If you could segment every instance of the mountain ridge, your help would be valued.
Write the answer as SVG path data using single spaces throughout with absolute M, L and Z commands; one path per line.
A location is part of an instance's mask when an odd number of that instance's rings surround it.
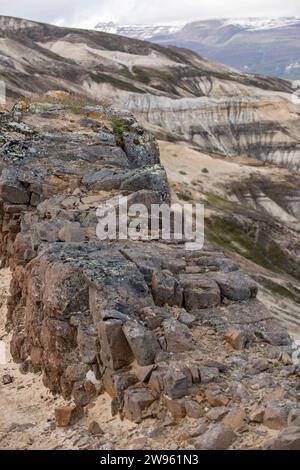
M 264 74 L 289 79 L 300 79 L 300 44 L 299 40 L 300 18 L 296 17 L 268 18 L 259 18 L 216 19 L 188 22 L 176 31 L 171 33 L 166 29 L 162 34 L 155 31 L 155 25 L 142 25 L 129 27 L 115 24 L 115 29 L 118 34 L 135 38 L 142 36 L 153 42 L 166 45 L 172 45 L 188 48 L 211 60 L 251 73 Z

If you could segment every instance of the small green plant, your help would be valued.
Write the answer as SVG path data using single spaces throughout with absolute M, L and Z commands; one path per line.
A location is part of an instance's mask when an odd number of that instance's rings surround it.
M 192 199 L 192 198 L 189 194 L 181 192 L 177 193 L 178 200 L 179 199 L 185 201 L 191 201 Z
M 202 173 L 206 174 L 210 172 L 209 171 L 207 168 L 202 168 L 201 172 L 202 170 Z
M 185 171 L 181 170 L 178 172 L 182 175 L 187 175 L 187 173 Z
M 119 136 L 123 136 L 124 132 L 124 124 L 123 120 L 119 119 L 113 119 L 112 121 L 114 128 L 114 132 Z
M 82 110 L 82 107 L 75 103 L 74 102 L 71 106 L 71 112 L 74 114 L 80 114 Z
M 199 184 L 197 180 L 194 180 L 190 183 L 194 186 L 197 186 Z

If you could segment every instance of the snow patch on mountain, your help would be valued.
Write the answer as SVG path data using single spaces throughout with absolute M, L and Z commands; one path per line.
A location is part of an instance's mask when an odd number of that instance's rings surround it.
M 281 18 L 244 18 L 228 19 L 224 20 L 224 25 L 230 25 L 239 26 L 245 29 L 256 31 L 261 30 L 266 30 L 296 25 L 300 24 L 300 18 L 294 17 L 283 17 Z
M 112 22 L 107 23 L 98 23 L 95 28 L 96 30 L 108 33 L 115 34 L 131 38 L 135 38 L 145 40 L 161 35 L 166 35 L 173 34 L 181 30 L 184 26 L 184 24 L 175 23 L 171 24 L 142 24 L 122 25 Z

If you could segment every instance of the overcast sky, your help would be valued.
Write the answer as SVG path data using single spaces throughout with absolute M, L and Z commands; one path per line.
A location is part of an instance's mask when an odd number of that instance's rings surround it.
M 148 23 L 185 22 L 200 19 L 234 17 L 263 16 L 300 16 L 300 0 L 294 0 L 173 0 L 47 0 L 0 0 L 0 14 L 19 17 L 67 26 L 86 27 L 93 27 L 98 22 L 114 21 L 121 23 Z

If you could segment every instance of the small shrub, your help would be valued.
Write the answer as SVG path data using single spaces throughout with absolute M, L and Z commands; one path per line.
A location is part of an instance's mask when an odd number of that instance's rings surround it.
M 122 136 L 124 133 L 124 124 L 123 120 L 119 119 L 113 119 L 112 122 L 114 127 L 114 131 L 118 136 Z
M 182 175 L 187 175 L 187 173 L 185 171 L 181 170 L 178 172 Z
M 202 170 L 202 173 L 206 174 L 210 172 L 209 171 L 207 168 L 202 168 L 201 172 Z

